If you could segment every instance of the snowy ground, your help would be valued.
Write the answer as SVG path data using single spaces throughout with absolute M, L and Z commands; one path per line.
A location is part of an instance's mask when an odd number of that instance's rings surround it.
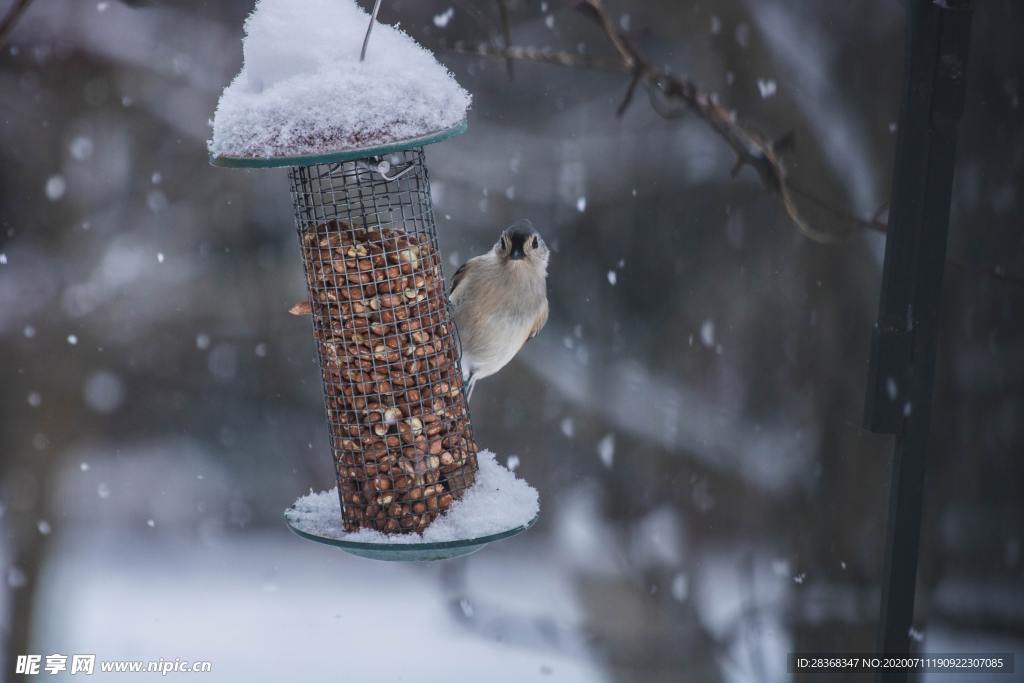
M 94 653 L 100 658 L 213 660 L 213 679 L 220 682 L 297 680 L 522 681 L 550 677 L 559 681 L 602 681 L 606 676 L 585 649 L 577 629 L 580 612 L 566 574 L 550 572 L 533 559 L 541 549 L 524 538 L 506 541 L 506 548 L 483 553 L 471 563 L 402 564 L 377 562 L 350 557 L 338 550 L 303 541 L 283 531 L 244 534 L 205 548 L 196 544 L 137 539 L 127 544 L 122 535 L 98 536 L 67 534 L 46 574 L 41 619 L 34 629 L 33 652 Z M 112 568 L 109 557 L 120 558 Z

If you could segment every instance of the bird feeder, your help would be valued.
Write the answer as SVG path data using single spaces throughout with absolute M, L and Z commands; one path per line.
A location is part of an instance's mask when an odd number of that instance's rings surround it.
M 290 127 L 289 136 L 306 144 L 268 154 L 217 153 L 211 144 L 211 163 L 217 166 L 249 168 L 287 167 L 317 349 L 344 530 L 350 533 L 365 529 L 392 535 L 422 532 L 472 487 L 478 470 L 477 452 L 460 365 L 460 347 L 441 267 L 424 147 L 465 132 L 465 118 L 446 128 L 400 139 L 336 127 L 307 133 Z M 300 535 L 376 559 L 438 559 L 472 552 L 488 542 L 522 531 L 530 524 L 486 537 L 430 544 L 355 543 L 297 530 Z M 376 6 L 362 48 L 361 62 L 376 18 Z
M 477 453 L 459 366 L 459 346 L 442 275 L 423 147 L 464 131 L 464 125 L 416 140 L 296 159 L 214 159 L 221 165 L 288 165 L 296 227 L 304 264 L 345 530 L 367 528 L 394 533 L 422 530 L 474 483 Z

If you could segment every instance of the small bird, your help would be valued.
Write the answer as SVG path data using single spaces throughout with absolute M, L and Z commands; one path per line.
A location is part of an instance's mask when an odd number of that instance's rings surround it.
M 540 235 L 529 221 L 521 220 L 504 229 L 491 251 L 466 261 L 455 273 L 450 296 L 462 350 L 461 370 L 467 385 L 467 399 L 471 397 L 476 381 L 500 371 L 547 322 L 549 309 L 546 288 L 547 269 L 550 252 Z
M 454 274 L 450 296 L 462 350 L 461 367 L 463 378 L 467 385 L 467 399 L 471 396 L 477 380 L 494 374 L 506 365 L 547 323 L 549 309 L 546 290 L 547 269 L 550 253 L 543 239 L 528 220 L 520 220 L 505 229 L 491 250 L 464 263 Z M 307 300 L 296 303 L 288 312 L 300 317 L 311 313 L 311 304 Z

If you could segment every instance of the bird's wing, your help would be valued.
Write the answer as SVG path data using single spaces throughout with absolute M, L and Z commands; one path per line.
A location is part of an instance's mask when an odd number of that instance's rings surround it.
M 547 300 L 545 299 L 542 309 L 538 315 L 531 329 L 529 337 L 531 338 L 535 337 L 547 322 L 549 313 L 549 308 Z
M 467 272 L 468 261 L 462 264 L 456 271 L 452 279 L 452 283 L 450 291 L 450 297 L 454 295 L 456 290 L 459 286 Z
M 548 302 L 545 300 L 542 310 L 539 313 L 532 326 L 529 334 L 523 345 L 530 340 L 535 337 L 544 326 L 548 320 L 549 310 Z

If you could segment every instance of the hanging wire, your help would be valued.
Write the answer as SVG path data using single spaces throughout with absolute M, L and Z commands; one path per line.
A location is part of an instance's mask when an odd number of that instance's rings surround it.
M 381 0 L 375 0 L 374 6 L 365 36 L 360 55 L 360 62 L 365 61 L 365 58 L 369 41 L 373 26 L 375 24 L 381 3 Z
M 372 157 L 364 160 L 356 160 L 355 163 L 359 170 L 364 171 L 374 172 L 378 174 L 385 180 L 390 182 L 398 179 L 415 168 L 414 162 L 410 162 L 394 164 L 390 161 L 381 157 Z M 331 170 L 336 170 L 337 165 L 333 165 Z M 395 174 L 389 175 L 393 170 Z

